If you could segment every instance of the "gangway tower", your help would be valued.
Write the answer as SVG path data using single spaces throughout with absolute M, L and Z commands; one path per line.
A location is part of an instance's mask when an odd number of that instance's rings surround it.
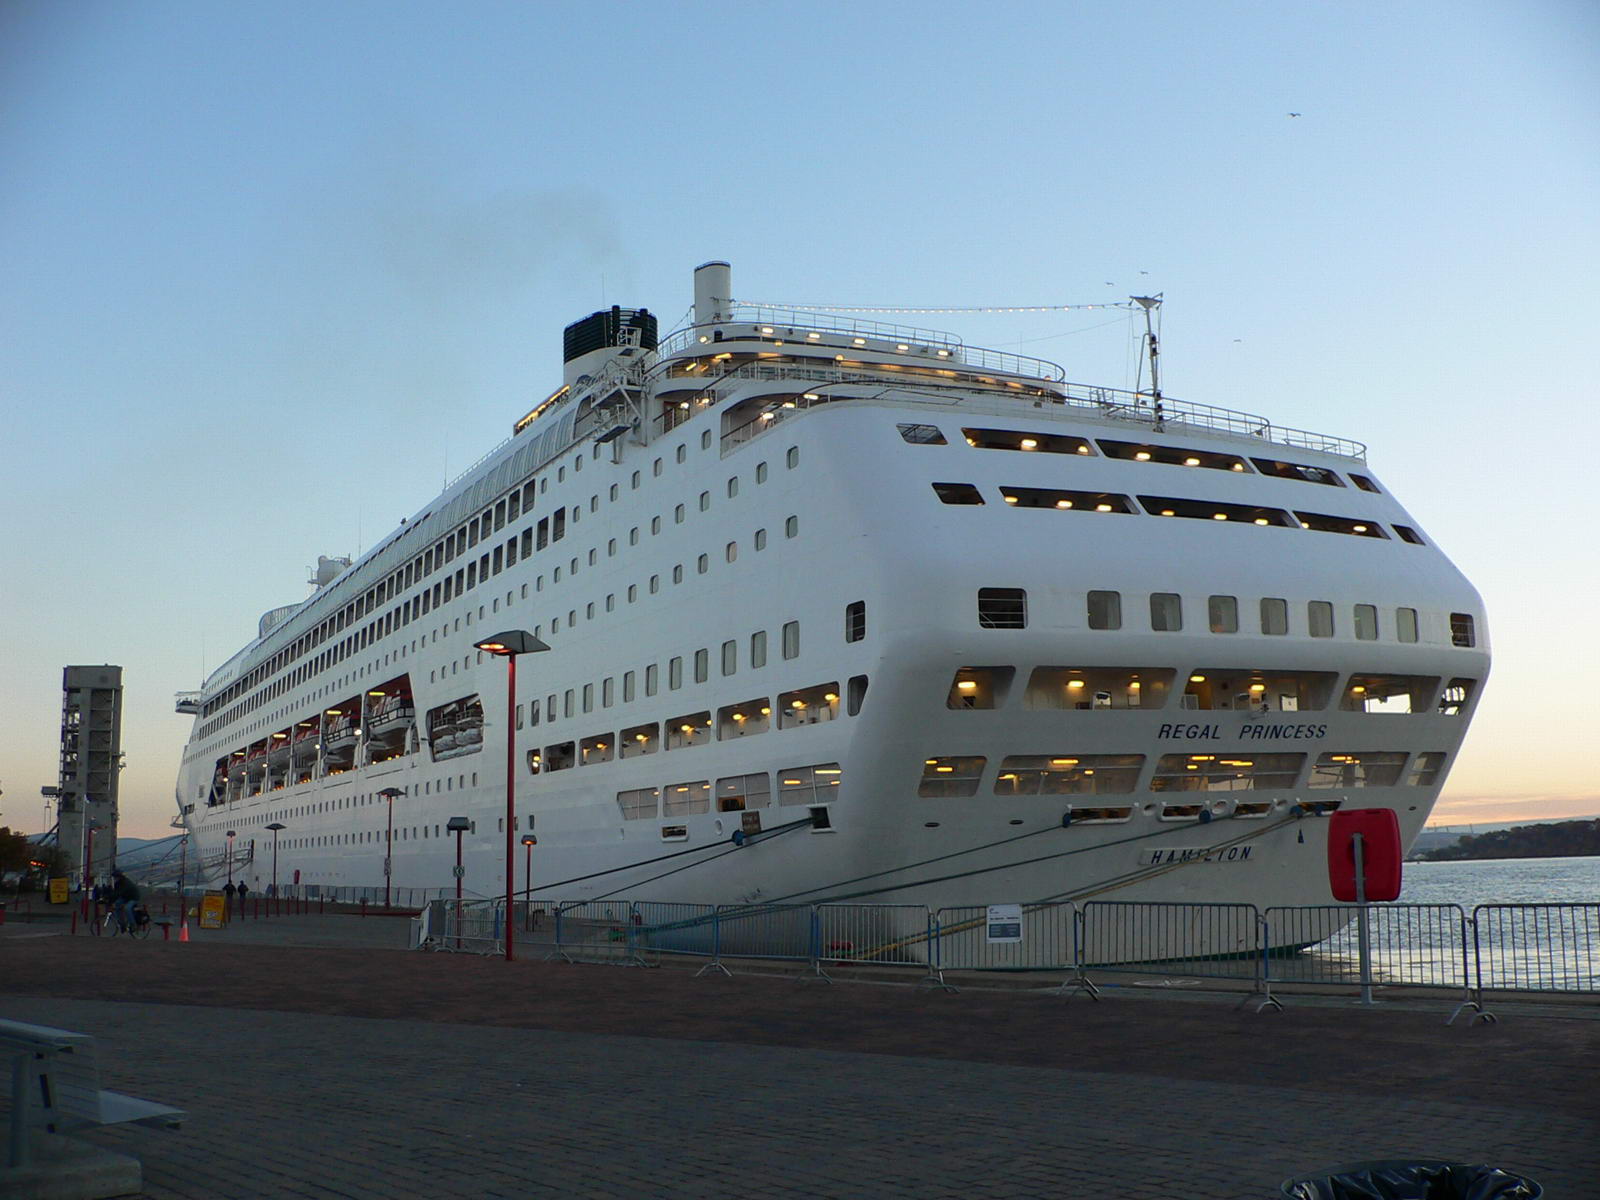
M 77 878 L 93 880 L 106 878 L 114 867 L 117 841 L 119 776 L 122 763 L 121 735 L 122 667 L 111 665 L 64 667 L 58 795 L 59 844 Z

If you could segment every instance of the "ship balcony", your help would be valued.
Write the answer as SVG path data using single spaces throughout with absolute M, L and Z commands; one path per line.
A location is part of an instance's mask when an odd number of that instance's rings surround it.
M 189 715 L 198 715 L 200 711 L 202 693 L 195 691 L 188 691 L 175 693 L 175 713 Z

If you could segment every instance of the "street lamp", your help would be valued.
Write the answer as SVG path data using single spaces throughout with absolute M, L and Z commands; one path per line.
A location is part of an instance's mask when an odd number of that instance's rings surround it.
M 508 666 L 508 701 L 506 727 L 506 812 L 504 824 L 505 850 L 505 957 L 508 962 L 514 960 L 513 927 L 513 894 L 515 804 L 514 800 L 515 766 L 516 658 L 519 654 L 548 651 L 550 647 L 532 634 L 524 630 L 508 630 L 474 644 L 477 649 L 506 658 Z
M 277 868 L 278 832 L 287 827 L 279 822 L 274 822 L 264 827 L 273 832 L 273 860 L 271 882 L 271 895 L 277 897 Z
M 379 795 L 385 798 L 388 803 L 388 824 L 386 840 L 386 851 L 384 863 L 385 887 L 385 908 L 390 908 L 392 877 L 392 852 L 393 802 L 396 797 L 405 794 L 405 789 L 390 786 L 379 791 Z
M 462 835 L 470 829 L 471 823 L 467 817 L 457 816 L 449 819 L 446 826 L 447 831 L 452 832 L 456 835 L 457 845 L 454 872 L 458 910 L 462 897 L 464 870 L 462 862 Z
M 536 837 L 531 832 L 522 836 L 520 840 L 525 849 L 525 904 L 531 905 L 531 859 L 532 849 L 536 842 Z
M 232 877 L 233 872 L 232 851 L 233 843 L 236 836 L 236 830 L 230 829 L 226 831 L 227 844 L 226 851 L 227 882 L 230 886 L 233 882 Z

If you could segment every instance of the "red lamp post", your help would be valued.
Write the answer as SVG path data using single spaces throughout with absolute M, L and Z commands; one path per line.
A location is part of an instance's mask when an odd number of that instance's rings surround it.
M 506 961 L 514 961 L 513 922 L 512 918 L 514 890 L 515 762 L 516 660 L 518 654 L 548 651 L 550 647 L 526 630 L 509 630 L 477 643 L 475 648 L 508 659 L 508 701 L 506 723 L 506 811 L 504 822 L 505 856 L 504 860 L 505 896 L 504 936 Z

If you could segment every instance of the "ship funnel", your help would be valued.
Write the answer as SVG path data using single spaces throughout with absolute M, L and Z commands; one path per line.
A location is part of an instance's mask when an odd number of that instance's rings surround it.
M 732 306 L 731 269 L 730 264 L 724 261 L 710 261 L 696 268 L 694 275 L 694 323 L 698 325 L 715 324 L 729 319 Z

